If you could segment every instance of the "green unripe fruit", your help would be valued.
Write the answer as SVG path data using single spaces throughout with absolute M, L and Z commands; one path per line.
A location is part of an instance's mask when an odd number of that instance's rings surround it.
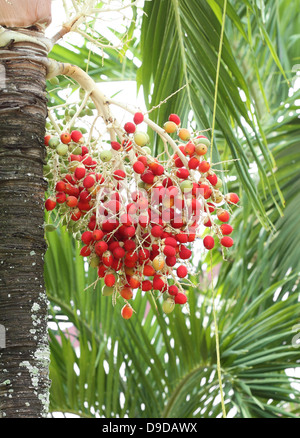
M 50 85 L 59 85 L 59 81 L 58 77 L 54 77 L 50 79 L 49 78 L 49 82 L 52 84 Z
M 61 156 L 65 156 L 68 153 L 69 149 L 67 144 L 59 144 L 56 148 L 56 150 L 57 154 Z
M 91 116 L 95 115 L 94 114 L 93 110 L 89 108 L 87 108 L 86 111 L 86 115 Z
M 195 145 L 200 144 L 205 144 L 208 148 L 210 145 L 210 140 L 205 137 L 199 137 L 201 138 L 197 138 L 193 139 L 193 141 Z
M 147 133 L 140 131 L 136 131 L 134 135 L 134 141 L 136 144 L 137 145 L 142 147 L 146 145 L 149 141 L 149 137 Z
M 68 112 L 68 114 L 71 118 L 72 117 L 74 116 L 76 111 L 72 109 L 71 108 Z
M 52 224 L 47 224 L 44 226 L 44 230 L 47 232 L 52 232 L 56 230 L 56 226 Z
M 89 109 L 96 109 L 96 107 L 94 103 L 92 102 L 88 102 L 88 105 Z
M 97 256 L 93 256 L 90 260 L 90 265 L 93 269 L 94 268 L 98 267 L 100 262 L 100 258 Z
M 76 155 L 80 155 L 82 152 L 82 150 L 80 146 L 75 146 L 74 148 L 74 145 L 70 144 L 69 146 L 69 150 L 72 154 Z
M 218 177 L 217 182 L 214 187 L 218 189 L 222 187 L 223 183 L 221 179 L 220 180 Z
M 79 95 L 80 99 L 84 99 L 86 92 L 83 88 L 80 88 L 79 91 Z
M 113 154 L 112 156 L 112 151 L 110 150 L 103 150 L 105 151 L 101 151 L 100 156 L 101 161 L 105 162 L 109 162 L 112 158 Z
M 45 164 L 43 167 L 43 170 L 44 174 L 48 174 L 49 173 L 51 168 L 49 164 Z
M 184 180 L 180 185 L 180 188 L 182 192 L 188 192 L 192 190 L 193 188 L 193 184 L 192 182 L 188 180 Z
M 170 298 L 168 297 L 167 299 L 163 301 L 162 305 L 162 309 L 164 313 L 168 314 L 172 312 L 174 310 L 175 306 L 175 301 L 170 296 Z
M 151 155 L 152 152 L 150 148 L 146 146 L 142 148 L 144 149 L 143 150 L 146 154 Z
M 51 137 L 49 140 L 48 145 L 50 148 L 55 149 L 60 143 L 60 142 L 59 138 L 55 137 Z
M 105 296 L 109 296 L 113 294 L 114 289 L 115 288 L 111 287 L 104 285 L 102 289 L 102 295 Z

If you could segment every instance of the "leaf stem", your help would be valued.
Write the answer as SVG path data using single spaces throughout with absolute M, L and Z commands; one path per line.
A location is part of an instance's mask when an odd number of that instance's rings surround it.
M 214 98 L 213 117 L 212 124 L 211 143 L 210 160 L 212 163 L 212 153 L 213 147 L 214 133 L 215 127 L 216 111 L 217 101 L 218 91 L 219 75 L 220 71 L 221 55 L 222 51 L 223 39 L 225 24 L 226 12 L 227 4 L 227 0 L 224 0 L 224 5 L 222 23 L 220 38 L 218 56 L 217 65 L 216 76 L 215 93 Z

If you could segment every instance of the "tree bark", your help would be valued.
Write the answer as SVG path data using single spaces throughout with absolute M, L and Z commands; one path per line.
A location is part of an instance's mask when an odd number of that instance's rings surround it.
M 47 330 L 47 300 L 43 280 L 44 258 L 46 247 L 44 237 L 44 200 L 46 185 L 43 175 L 45 121 L 47 114 L 47 103 L 45 90 L 46 80 L 46 69 L 40 59 L 48 55 L 40 43 L 11 41 L 8 45 L 0 48 L 0 328 L 2 328 L 2 346 L 0 341 L 0 416 L 9 418 L 26 417 L 35 418 L 45 416 L 48 408 L 49 380 L 49 352 Z M 38 39 L 44 36 L 41 32 L 34 30 L 17 29 L 22 33 Z

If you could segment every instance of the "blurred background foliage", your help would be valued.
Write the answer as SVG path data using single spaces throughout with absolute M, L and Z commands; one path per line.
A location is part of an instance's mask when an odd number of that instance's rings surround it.
M 213 281 L 219 329 L 223 387 L 227 416 L 251 418 L 299 417 L 299 368 L 300 352 L 297 334 L 299 327 L 300 234 L 298 228 L 300 213 L 300 134 L 299 123 L 300 75 L 298 17 L 295 12 L 300 10 L 300 0 L 228 0 L 220 73 L 213 150 L 213 162 L 222 162 L 218 167 L 226 188 L 239 194 L 242 205 L 233 214 L 235 244 L 224 261 L 217 249 L 213 254 L 214 277 Z M 168 316 L 163 314 L 159 302 L 138 291 L 135 300 L 136 315 L 127 322 L 120 317 L 121 303 L 112 304 L 110 298 L 101 296 L 101 281 L 94 286 L 97 270 L 87 269 L 76 239 L 61 227 L 46 235 L 48 246 L 45 263 L 45 278 L 50 308 L 51 386 L 50 402 L 51 412 L 85 417 L 176 418 L 213 418 L 222 416 L 216 366 L 216 354 L 209 258 L 200 248 L 195 257 L 195 273 L 189 274 L 196 287 L 187 289 L 190 313 L 177 309 Z M 142 11 L 133 6 L 133 21 L 127 47 L 140 64 L 113 50 L 107 50 L 105 60 L 85 45 L 68 47 L 58 41 L 49 57 L 78 65 L 97 81 L 137 80 L 137 90 L 142 89 L 148 110 L 160 106 L 148 115 L 161 126 L 172 112 L 179 114 L 183 125 L 196 126 L 210 137 L 214 100 L 217 62 L 224 0 L 153 0 L 145 2 Z M 64 102 L 58 91 L 71 84 L 61 77 L 59 87 L 48 82 L 49 106 Z M 163 148 L 158 139 L 149 132 L 154 155 Z M 161 105 L 164 99 L 186 86 Z

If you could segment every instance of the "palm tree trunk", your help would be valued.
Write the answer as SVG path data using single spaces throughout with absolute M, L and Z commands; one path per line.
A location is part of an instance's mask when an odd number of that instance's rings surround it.
M 43 177 L 44 143 L 46 110 L 45 78 L 46 70 L 40 59 L 48 55 L 43 46 L 32 42 L 12 42 L 0 48 L 0 324 L 2 329 L 2 345 L 0 344 L 0 416 L 9 418 L 26 417 L 41 417 L 47 412 L 49 385 L 49 354 L 47 330 L 47 302 L 43 277 L 45 246 L 43 225 L 44 221 L 44 194 L 46 187 Z M 24 34 L 38 39 L 44 35 L 35 28 L 34 30 L 18 30 Z

